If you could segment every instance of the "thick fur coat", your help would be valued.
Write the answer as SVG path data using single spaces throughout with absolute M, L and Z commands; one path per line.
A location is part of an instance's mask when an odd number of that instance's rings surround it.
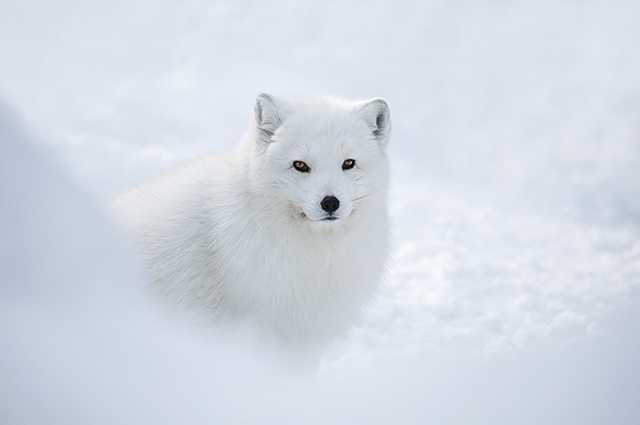
M 389 166 L 386 150 L 391 128 L 389 106 L 381 99 L 359 102 L 328 98 L 290 101 L 263 94 L 257 98 L 252 125 L 236 150 L 226 155 L 201 158 L 155 180 L 134 188 L 115 201 L 114 210 L 117 219 L 132 236 L 144 257 L 153 281 L 152 287 L 179 304 L 202 309 L 218 317 L 250 320 L 288 340 L 319 340 L 335 335 L 350 324 L 381 281 L 386 267 L 389 245 L 387 201 Z

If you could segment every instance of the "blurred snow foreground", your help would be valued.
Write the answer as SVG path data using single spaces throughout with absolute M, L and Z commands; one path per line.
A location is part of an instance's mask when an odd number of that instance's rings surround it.
M 43 146 L 38 145 L 5 105 L 0 109 L 0 138 L 3 144 L 0 159 L 0 222 L 1 318 L 0 391 L 3 401 L 0 413 L 3 424 L 75 423 L 257 423 L 291 421 L 306 423 L 599 423 L 633 424 L 640 420 L 640 325 L 637 299 L 601 323 L 601 331 L 567 345 L 540 345 L 497 356 L 479 356 L 458 343 L 416 350 L 423 335 L 417 331 L 400 349 L 393 349 L 395 343 L 368 342 L 391 332 L 393 317 L 411 318 L 412 300 L 390 303 L 384 297 L 402 297 L 412 286 L 387 288 L 363 325 L 346 340 L 332 349 L 320 372 L 298 376 L 287 373 L 286 357 L 274 358 L 275 352 L 267 353 L 248 333 L 238 332 L 243 337 L 217 334 L 162 319 L 142 299 L 143 276 L 112 232 L 93 200 L 73 185 Z M 420 258 L 412 258 L 400 268 L 401 275 L 420 265 Z M 388 316 L 384 308 L 407 309 Z M 416 255 L 409 247 L 400 257 Z

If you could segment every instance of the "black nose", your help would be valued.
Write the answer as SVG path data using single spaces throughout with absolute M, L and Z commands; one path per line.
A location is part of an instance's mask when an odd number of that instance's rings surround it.
M 338 209 L 340 205 L 340 201 L 334 196 L 325 196 L 322 200 L 320 204 L 323 210 L 329 213 L 333 213 L 334 212 Z

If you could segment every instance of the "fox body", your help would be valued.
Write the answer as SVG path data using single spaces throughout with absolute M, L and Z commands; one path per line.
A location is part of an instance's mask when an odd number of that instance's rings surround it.
M 154 289 L 180 304 L 203 309 L 218 317 L 248 319 L 289 340 L 326 339 L 345 329 L 356 317 L 363 304 L 374 292 L 384 275 L 389 247 L 387 200 L 389 168 L 386 150 L 391 128 L 389 107 L 383 99 L 358 102 L 327 98 L 290 101 L 263 94 L 257 97 L 252 124 L 236 150 L 225 155 L 200 158 L 166 175 L 132 189 L 114 202 L 116 218 L 133 237 L 148 267 Z

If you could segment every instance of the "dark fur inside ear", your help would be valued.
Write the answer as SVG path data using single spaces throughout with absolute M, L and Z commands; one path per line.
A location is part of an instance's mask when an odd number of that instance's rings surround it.
M 375 98 L 365 102 L 360 108 L 360 112 L 365 120 L 369 125 L 371 127 L 373 136 L 383 144 L 387 143 L 390 133 L 391 127 L 389 106 L 385 100 L 379 98 Z
M 381 135 L 383 131 L 386 126 L 385 121 L 385 115 L 383 112 L 379 112 L 376 118 L 376 127 L 373 133 L 377 137 Z
M 271 141 L 271 138 L 277 129 L 282 123 L 283 119 L 282 115 L 283 113 L 282 108 L 278 105 L 276 100 L 269 94 L 262 93 L 256 98 L 255 112 L 256 126 L 259 138 L 265 141 Z

